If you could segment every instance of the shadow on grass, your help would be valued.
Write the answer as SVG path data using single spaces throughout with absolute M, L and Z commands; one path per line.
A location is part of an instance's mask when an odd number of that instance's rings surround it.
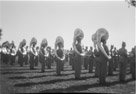
M 29 73 L 33 73 L 31 72 L 1 72 L 0 74 L 4 75 L 9 74 L 20 74 Z
M 42 84 L 53 84 L 57 82 L 72 81 L 72 80 L 75 80 L 76 81 L 76 79 L 75 78 L 70 78 L 70 79 L 54 79 L 54 80 L 50 80 L 50 81 L 43 81 L 43 82 L 29 82 L 29 83 L 20 83 L 20 84 L 15 84 L 14 86 L 16 87 L 27 87 L 27 86 L 33 86 L 33 85 L 42 85 Z M 85 80 L 91 78 L 89 75 L 88 77 L 82 77 L 80 80 Z M 77 81 L 79 81 L 77 80 Z M 60 76 L 61 77 L 61 76 Z
M 119 72 L 115 72 L 111 75 L 106 75 L 110 77 L 111 76 L 119 76 Z M 126 75 L 132 74 L 128 71 L 127 70 Z
M 31 73 L 41 73 L 41 70 L 39 69 L 34 69 L 32 70 L 28 69 L 24 69 L 20 70 L 21 69 L 14 69 L 14 71 L 8 70 L 3 71 L 5 72 L 0 72 L 0 74 L 6 75 L 7 74 L 18 74 Z M 49 71 L 45 71 L 48 72 L 55 72 L 55 70 L 47 70 Z M 23 70 L 24 70 L 25 71 L 21 71 Z M 12 68 L 12 70 L 13 70 L 13 69 Z M 26 71 L 27 70 L 29 71 Z
M 13 80 L 18 79 L 31 79 L 43 77 L 52 76 L 56 76 L 56 71 L 55 73 L 49 74 L 45 74 L 38 76 L 27 77 L 23 76 L 10 77 L 7 79 L 15 79 Z M 65 73 L 67 74 L 63 73 L 62 74 L 61 76 L 65 76 L 74 75 L 76 73 Z M 97 78 L 95 76 L 91 76 L 91 78 Z M 86 72 L 82 72 L 81 74 L 86 74 Z M 34 72 L 37 73 L 42 73 L 40 72 Z M 20 74 L 19 72 L 18 74 Z M 47 72 L 48 72 L 48 71 L 47 70 Z M 45 73 L 46 73 L 46 72 L 45 71 Z M 92 74 L 93 74 L 93 73 L 92 72 Z
M 90 88 L 101 87 L 106 87 L 104 86 L 108 87 L 116 84 L 126 84 L 127 82 L 134 81 L 130 79 L 128 80 L 123 83 L 119 81 L 109 82 L 108 82 L 104 85 L 97 83 L 86 85 L 72 86 L 71 86 L 67 88 L 53 89 L 49 89 L 38 92 L 40 93 L 63 93 L 70 92 L 68 93 L 73 92 L 78 92 L 90 89 Z

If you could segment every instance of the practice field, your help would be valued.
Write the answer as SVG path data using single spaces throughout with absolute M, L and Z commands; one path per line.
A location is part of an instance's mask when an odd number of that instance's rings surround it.
M 94 76 L 94 73 L 88 73 L 88 70 L 84 70 L 82 67 L 81 78 L 80 80 L 75 80 L 74 77 L 74 72 L 71 67 L 68 63 L 65 63 L 64 70 L 61 76 L 56 76 L 56 68 L 55 63 L 53 66 L 52 64 L 52 69 L 46 69 L 45 73 L 41 73 L 40 70 L 40 63 L 39 65 L 35 70 L 31 70 L 29 69 L 29 65 L 25 65 L 24 67 L 19 67 L 19 65 L 17 64 L 10 66 L 12 65 L 3 64 L 1 61 L 0 64 L 0 94 L 19 93 L 35 93 L 58 92 L 81 92 L 102 93 L 114 93 L 131 94 L 135 94 L 135 83 L 136 81 L 132 80 L 131 79 L 131 75 L 128 69 L 127 73 L 126 82 L 124 83 L 120 83 L 118 77 L 118 70 L 114 72 L 114 75 L 112 76 L 107 76 L 106 80 L 108 84 L 104 85 L 100 85 L 98 80 L 99 79 Z

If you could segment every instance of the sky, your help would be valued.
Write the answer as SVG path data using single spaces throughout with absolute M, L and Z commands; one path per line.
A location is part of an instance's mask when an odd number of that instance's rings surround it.
M 43 38 L 46 38 L 48 42 L 48 45 L 54 48 L 55 41 L 57 36 L 62 36 L 64 40 L 64 48 L 69 50 L 72 46 L 73 38 L 75 29 L 78 28 L 82 29 L 84 33 L 84 37 L 81 43 L 85 46 L 93 46 L 93 43 L 91 38 L 93 33 L 95 33 L 97 29 L 102 28 L 104 28 L 108 30 L 109 34 L 109 38 L 107 42 L 108 47 L 113 44 L 118 49 L 121 47 L 122 41 L 126 41 L 126 48 L 130 51 L 132 47 L 136 44 L 135 39 L 135 8 L 133 7 L 128 8 L 128 6 L 127 2 L 123 1 L 0 1 L 0 27 L 3 31 L 2 30 L 3 35 L 0 44 L 7 40 L 10 42 L 13 40 L 14 41 L 16 46 L 18 47 L 19 43 L 24 39 L 26 39 L 28 46 L 30 43 L 30 41 L 32 37 L 36 37 L 38 42 L 37 46 L 39 46 Z

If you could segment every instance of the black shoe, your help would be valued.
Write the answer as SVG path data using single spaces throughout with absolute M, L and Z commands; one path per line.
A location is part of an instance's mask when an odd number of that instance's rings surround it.
M 125 83 L 125 80 L 120 80 L 121 83 Z
M 61 74 L 57 74 L 57 76 L 63 76 Z
M 81 78 L 79 77 L 75 77 L 76 80 L 81 80 Z
M 100 80 L 98 80 L 99 84 L 102 85 L 106 85 L 106 81 L 100 82 Z
M 36 68 L 30 68 L 30 70 L 34 70 Z
M 108 74 L 108 76 L 113 76 L 113 74 Z
M 44 73 L 46 71 L 41 71 L 41 73 Z
M 89 71 L 89 73 L 94 73 L 91 71 Z

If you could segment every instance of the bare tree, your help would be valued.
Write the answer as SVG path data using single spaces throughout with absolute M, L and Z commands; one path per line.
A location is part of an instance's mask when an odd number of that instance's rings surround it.
M 128 2 L 128 7 L 130 7 L 130 5 L 136 7 L 136 0 L 126 0 L 124 1 Z

